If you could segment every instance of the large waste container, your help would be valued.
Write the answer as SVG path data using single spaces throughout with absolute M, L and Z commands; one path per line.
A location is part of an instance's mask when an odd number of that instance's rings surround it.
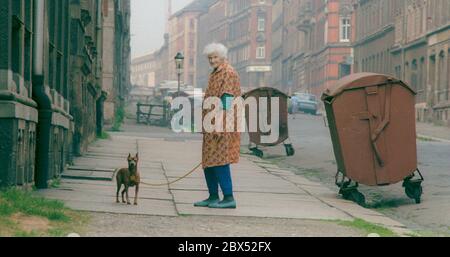
M 336 177 L 336 184 L 344 198 L 355 201 L 361 205 L 365 205 L 365 198 L 357 189 L 359 183 L 370 186 L 383 186 L 397 183 L 402 181 L 407 195 L 418 203 L 421 201 L 423 176 L 418 169 L 417 162 L 416 130 L 415 115 L 415 91 L 401 81 L 385 75 L 370 73 L 358 73 L 343 78 L 334 86 L 326 90 L 322 96 L 325 106 L 338 169 Z
M 269 147 L 276 146 L 283 143 L 286 151 L 286 156 L 292 156 L 295 154 L 295 150 L 292 145 L 289 138 L 288 123 L 288 104 L 289 96 L 282 92 L 274 88 L 266 87 L 255 89 L 244 94 L 242 98 L 246 99 L 251 97 L 255 97 L 258 107 L 265 107 L 263 108 L 259 108 L 257 112 L 266 112 L 268 118 L 270 123 L 271 111 L 271 103 L 270 99 L 273 97 L 277 97 L 279 100 L 279 113 L 278 117 L 279 121 L 279 136 L 277 142 L 269 143 L 263 143 L 261 139 L 262 136 L 266 136 L 272 132 L 266 133 L 262 132 L 259 120 L 260 116 L 258 114 L 258 127 L 257 132 L 249 132 L 250 144 L 249 148 L 252 152 L 254 154 L 259 157 L 263 157 L 264 153 L 258 146 Z M 267 97 L 268 101 L 266 107 L 260 105 L 260 98 Z M 249 111 L 246 107 L 246 115 L 247 127 L 249 123 Z

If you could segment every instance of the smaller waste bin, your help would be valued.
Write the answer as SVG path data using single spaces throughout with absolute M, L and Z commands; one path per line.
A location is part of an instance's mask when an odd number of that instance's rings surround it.
M 259 108 L 260 106 L 260 98 L 264 97 L 268 97 L 267 108 L 264 108 L 267 113 L 267 117 L 271 118 L 271 103 L 270 101 L 271 97 L 279 97 L 279 136 L 277 141 L 273 143 L 268 144 L 262 143 L 261 137 L 268 134 L 261 132 L 260 123 L 258 114 L 258 127 L 257 132 L 249 132 L 250 144 L 249 148 L 252 152 L 252 153 L 261 158 L 262 158 L 264 154 L 262 150 L 258 148 L 258 146 L 269 147 L 276 146 L 283 143 L 286 151 L 287 156 L 292 156 L 295 154 L 295 150 L 292 145 L 289 139 L 288 122 L 288 102 L 289 96 L 282 92 L 274 88 L 267 87 L 263 87 L 252 90 L 243 95 L 243 98 L 246 99 L 251 97 L 255 98 Z M 246 116 L 247 128 L 249 124 L 249 111 L 250 110 L 246 109 Z M 258 113 L 264 110 L 258 109 Z
M 326 90 L 322 97 L 325 105 L 338 171 L 336 177 L 336 184 L 344 198 L 355 201 L 361 205 L 365 205 L 365 197 L 357 189 L 359 183 L 370 186 L 383 186 L 397 183 L 402 181 L 407 195 L 418 203 L 421 201 L 423 177 L 417 166 L 416 128 L 415 117 L 415 91 L 401 81 L 386 75 L 370 73 L 358 73 L 346 77 L 337 82 L 335 86 Z

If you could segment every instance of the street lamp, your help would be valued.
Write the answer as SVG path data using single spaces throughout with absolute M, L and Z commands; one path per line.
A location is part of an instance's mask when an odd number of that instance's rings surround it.
M 178 97 L 180 94 L 181 78 L 182 70 L 183 72 L 184 60 L 184 55 L 183 57 L 182 53 L 178 52 L 176 56 L 175 55 L 175 60 L 177 72 L 178 78 Z

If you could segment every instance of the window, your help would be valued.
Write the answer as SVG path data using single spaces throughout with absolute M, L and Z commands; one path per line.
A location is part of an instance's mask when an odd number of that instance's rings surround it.
M 340 41 L 343 42 L 348 42 L 350 41 L 351 33 L 351 27 L 350 18 L 341 18 L 340 25 Z
M 401 70 L 401 66 L 397 66 L 395 69 L 395 71 L 397 78 L 401 79 L 402 77 Z
M 249 51 L 250 53 L 249 49 L 250 51 L 250 47 L 248 44 L 244 49 L 244 60 L 249 60 Z
M 350 64 L 342 63 L 340 64 L 339 65 L 339 78 L 342 78 L 351 74 L 351 66 Z
M 258 31 L 265 31 L 265 18 L 258 18 Z
M 265 57 L 265 46 L 259 46 L 261 47 L 257 47 L 257 53 L 256 58 L 259 59 L 264 59 Z
M 407 83 L 411 84 L 410 77 L 410 67 L 409 62 L 406 62 L 404 66 L 404 73 L 403 78 Z
M 437 84 L 438 96 L 438 102 L 446 100 L 446 94 L 445 90 L 446 84 L 446 72 L 444 69 L 444 61 L 445 55 L 443 51 L 441 51 L 439 55 L 438 68 L 438 74 L 437 78 L 438 80 Z
M 411 71 L 411 78 L 410 80 L 412 88 L 416 91 L 418 90 L 418 77 L 417 73 L 418 67 L 417 60 L 414 59 L 412 62 Z
M 429 84 L 433 87 L 431 88 L 436 88 L 436 57 L 435 55 L 431 55 L 429 59 L 429 72 L 428 76 L 429 80 Z M 433 93 L 432 96 L 434 95 Z
M 426 96 L 424 90 L 426 83 L 426 76 L 425 59 L 426 58 L 422 57 L 419 64 L 418 77 L 418 86 L 417 91 L 418 95 L 417 100 L 418 98 L 418 102 L 425 102 L 426 100 Z
M 447 86 L 447 99 L 445 100 L 450 100 L 450 48 L 447 55 L 448 59 L 447 65 L 448 69 L 447 76 L 448 76 L 447 81 L 448 85 Z

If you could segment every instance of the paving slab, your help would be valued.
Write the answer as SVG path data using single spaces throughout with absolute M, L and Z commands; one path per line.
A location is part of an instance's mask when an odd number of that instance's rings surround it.
M 86 171 L 90 171 L 107 172 L 113 172 L 117 169 L 109 168 L 104 168 L 84 166 L 71 166 L 67 168 L 67 170 L 71 170 Z
M 38 193 L 50 198 L 64 200 L 69 207 L 84 211 L 165 216 L 193 215 L 301 219 L 322 220 L 352 220 L 356 217 L 402 230 L 402 225 L 376 212 L 362 208 L 353 203 L 338 198 L 337 194 L 318 183 L 310 181 L 287 170 L 281 169 L 269 162 L 249 156 L 242 156 L 240 163 L 232 166 L 232 172 L 235 194 L 239 207 L 234 210 L 218 210 L 206 208 L 194 208 L 193 203 L 206 198 L 208 194 L 203 172 L 201 168 L 188 177 L 172 185 L 156 186 L 141 185 L 139 206 L 130 206 L 114 203 L 116 186 L 111 171 L 127 165 L 126 160 L 118 157 L 138 149 L 140 156 L 139 170 L 144 183 L 166 183 L 182 176 L 196 166 L 201 158 L 201 141 L 189 141 L 154 139 L 123 135 L 117 136 L 113 134 L 112 139 L 98 141 L 90 147 L 88 155 L 75 159 L 75 165 L 65 173 L 87 177 L 92 176 L 111 176 L 111 181 L 100 181 L 63 179 L 60 188 L 40 191 Z M 134 189 L 130 189 L 130 201 L 134 199 Z
M 302 195 L 285 194 L 241 193 L 237 192 L 236 197 L 238 204 L 238 208 L 234 210 L 217 210 L 206 208 L 199 208 L 193 207 L 192 202 L 203 198 L 199 197 L 205 194 L 200 194 L 194 199 L 194 192 L 177 192 L 175 197 L 177 209 L 180 214 L 191 215 L 209 215 L 232 216 L 252 217 L 305 219 L 320 220 L 351 220 L 352 217 L 335 208 L 331 208 L 327 205 L 322 203 L 316 199 Z M 180 194 L 186 195 L 181 198 Z M 176 198 L 181 199 L 186 199 L 182 201 Z
M 83 211 L 98 212 L 111 213 L 122 214 L 141 215 L 164 216 L 178 216 L 172 203 L 168 201 L 154 200 L 141 200 L 138 206 L 122 204 L 118 204 L 113 202 L 101 202 L 91 203 L 82 201 L 68 200 L 64 202 L 68 205 L 67 206 L 73 209 Z
M 60 196 L 61 198 L 65 197 L 69 199 L 75 198 L 79 195 L 88 194 L 95 200 L 95 197 L 100 197 L 115 198 L 116 191 L 116 187 L 112 185 L 104 185 L 82 184 L 73 184 L 63 183 L 59 188 L 55 189 L 44 190 L 41 194 L 50 194 Z M 172 196 L 168 189 L 154 188 L 142 185 L 139 192 L 139 198 L 158 199 L 171 200 Z M 134 196 L 134 187 L 129 190 L 130 196 Z
M 61 177 L 67 179 L 72 179 L 91 180 L 97 180 L 112 181 L 113 175 L 115 173 L 111 172 L 94 171 L 78 170 L 71 169 L 69 170 L 64 171 Z

